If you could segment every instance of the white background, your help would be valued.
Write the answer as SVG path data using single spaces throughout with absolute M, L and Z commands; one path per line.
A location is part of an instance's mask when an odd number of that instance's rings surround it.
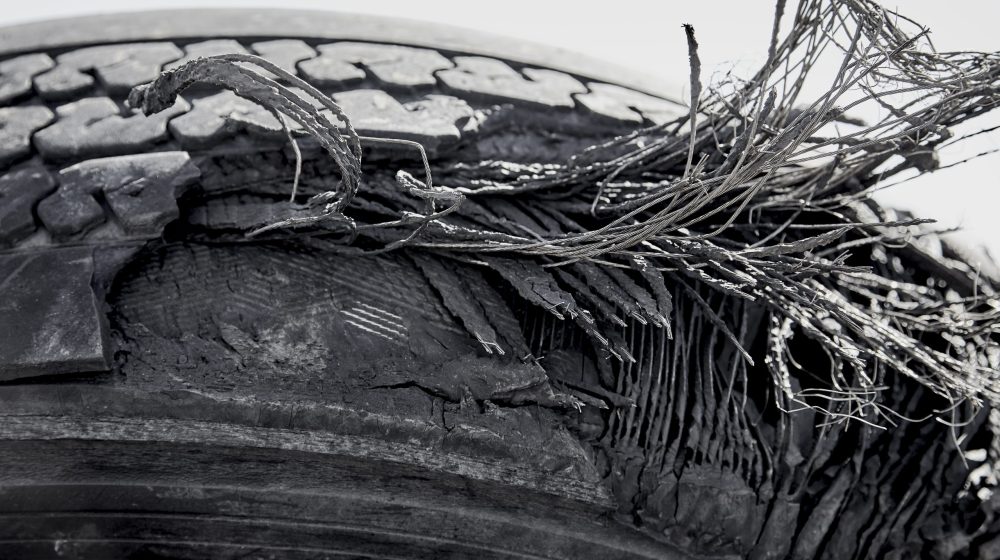
M 553 0 L 345 0 L 324 2 L 320 0 L 214 0 L 199 2 L 176 0 L 96 0 L 78 1 L 34 0 L 5 2 L 0 13 L 0 25 L 88 13 L 177 8 L 218 7 L 251 8 L 255 7 L 321 9 L 399 17 L 456 25 L 563 47 L 659 76 L 677 86 L 664 94 L 686 100 L 687 62 L 682 23 L 695 25 L 704 72 L 736 70 L 747 76 L 765 57 L 772 22 L 773 2 L 769 0 L 686 0 L 678 3 L 659 0 L 604 0 L 600 2 Z M 943 227 L 963 226 L 962 238 L 987 245 L 994 256 L 1000 256 L 1000 153 L 903 184 L 882 194 L 883 201 L 938 220 Z M 931 38 L 939 50 L 1000 50 L 1000 2 L 989 0 L 907 0 L 885 4 L 932 28 Z M 946 155 L 945 164 L 986 150 L 1000 148 L 1000 134 L 994 134 Z M 977 128 L 1000 125 L 1000 113 L 988 116 Z M 790 0 L 788 11 L 796 4 Z

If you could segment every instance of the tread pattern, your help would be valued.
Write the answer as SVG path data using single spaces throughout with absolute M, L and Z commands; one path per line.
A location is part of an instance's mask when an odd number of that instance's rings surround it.
M 430 49 L 343 41 L 312 46 L 298 39 L 255 42 L 247 46 L 230 39 L 216 39 L 180 46 L 164 41 L 87 47 L 60 54 L 55 61 L 45 53 L 25 55 L 0 62 L 0 105 L 28 96 L 33 88 L 42 99 L 55 100 L 98 94 L 93 98 L 80 99 L 56 108 L 55 122 L 45 130 L 38 129 L 51 121 L 42 107 L 32 108 L 31 120 L 14 113 L 0 113 L 0 124 L 13 123 L 0 132 L 0 166 L 30 156 L 30 136 L 37 131 L 34 143 L 43 157 L 58 162 L 146 151 L 154 144 L 176 139 L 182 147 L 202 147 L 245 130 L 267 135 L 275 122 L 238 106 L 235 114 L 225 112 L 223 121 L 198 126 L 206 130 L 192 130 L 192 125 L 175 127 L 173 137 L 164 130 L 163 122 L 182 115 L 188 107 L 182 102 L 172 112 L 153 117 L 142 126 L 110 99 L 153 77 L 159 69 L 176 67 L 196 57 L 229 52 L 256 52 L 324 87 L 342 87 L 352 84 L 377 84 L 379 91 L 365 87 L 371 97 L 363 103 L 349 96 L 354 105 L 376 110 L 387 104 L 389 114 L 359 116 L 372 133 L 401 134 L 412 139 L 415 125 L 426 125 L 426 118 L 391 121 L 406 114 L 398 109 L 408 102 L 389 103 L 387 94 L 436 86 L 470 102 L 506 103 L 543 109 L 574 108 L 614 124 L 662 123 L 682 114 L 681 106 L 611 84 L 584 83 L 562 72 L 532 68 L 516 69 L 501 61 L 484 57 L 448 56 Z M 221 114 L 229 103 L 220 98 L 206 103 L 210 114 Z M 452 126 L 445 124 L 446 140 L 454 137 Z M 42 124 L 26 131 L 27 122 Z M 440 127 L 431 137 L 440 137 Z M 402 123 L 396 131 L 393 122 Z
M 476 98 L 509 102 L 520 102 L 548 108 L 561 108 L 568 109 L 574 107 L 573 94 L 587 92 L 586 87 L 573 77 L 557 71 L 528 68 L 520 73 L 502 61 L 488 58 L 463 56 L 454 58 L 456 68 L 441 71 L 438 75 L 444 84 L 452 90 Z
M 65 243 L 135 242 L 155 238 L 179 213 L 175 199 L 198 180 L 200 173 L 212 177 L 234 171 L 224 167 L 199 170 L 186 150 L 206 150 L 244 134 L 284 142 L 278 123 L 269 112 L 228 92 L 189 91 L 169 110 L 148 118 L 123 108 L 122 97 L 130 88 L 153 79 L 161 69 L 176 67 L 198 57 L 226 53 L 256 53 L 332 93 L 361 134 L 420 141 L 432 156 L 477 131 L 483 110 L 502 103 L 532 111 L 569 110 L 614 126 L 666 121 L 684 110 L 673 103 L 608 84 L 584 83 L 565 73 L 535 68 L 516 68 L 493 58 L 451 55 L 426 48 L 344 41 L 314 45 L 294 38 L 243 43 L 226 38 L 182 44 L 160 41 L 83 47 L 58 54 L 28 54 L 0 61 L 0 249 L 0 269 L 4 275 L 1 298 L 19 325 L 35 325 L 19 337 L 0 340 L 0 378 L 95 370 L 107 368 L 105 333 L 91 287 L 95 253 L 81 248 L 59 248 Z M 393 338 L 383 327 L 387 322 L 350 308 L 351 320 Z M 56 302 L 63 300 L 77 302 L 43 317 L 49 308 L 35 301 Z M 41 163 L 68 166 L 52 174 Z M 53 353 L 44 340 L 66 350 Z
M 179 59 L 184 53 L 172 43 L 159 42 L 118 45 L 108 45 L 91 47 L 69 52 L 58 56 L 56 67 L 35 77 L 34 82 L 36 90 L 43 98 L 56 100 L 71 98 L 88 89 L 94 85 L 94 77 L 86 72 L 94 72 L 107 92 L 116 95 L 125 95 L 132 87 L 155 79 L 164 63 Z
M 432 153 L 442 144 L 457 142 L 461 136 L 460 128 L 474 116 L 474 109 L 464 101 L 450 96 L 432 95 L 418 101 L 402 104 L 386 92 L 379 90 L 355 90 L 332 95 L 334 100 L 351 116 L 355 128 L 361 135 L 380 136 L 390 136 L 418 141 Z
M 383 45 L 347 42 L 319 46 L 319 57 L 299 65 L 306 79 L 322 85 L 334 85 L 359 82 L 366 77 L 366 72 L 359 65 L 368 70 L 379 83 L 403 87 L 429 87 L 437 84 L 435 72 L 454 67 L 452 62 L 436 51 L 395 45 Z
M 164 69 L 170 69 L 178 67 L 196 58 L 224 54 L 248 54 L 249 52 L 243 45 L 236 41 L 231 39 L 215 39 L 187 45 L 184 50 L 184 56 L 164 66 Z
M 150 117 L 134 114 L 123 116 L 119 105 L 107 97 L 87 98 L 60 106 L 56 109 L 57 122 L 34 134 L 35 145 L 44 158 L 55 160 L 64 160 L 139 152 L 149 149 L 153 144 L 164 141 L 167 136 L 167 122 L 172 118 L 187 111 L 190 104 L 180 98 L 173 107 Z
M 178 215 L 176 197 L 201 174 L 186 152 L 160 152 L 90 160 L 64 169 L 59 174 L 60 190 L 38 203 L 39 218 L 56 237 L 67 237 L 84 233 L 107 219 L 95 195 L 101 194 L 113 215 L 128 236 L 154 237 L 160 233 L 164 225 Z
M 675 120 L 684 113 L 678 105 L 666 104 L 661 99 L 616 85 L 590 82 L 588 86 L 589 92 L 575 95 L 577 101 L 596 115 L 602 116 L 613 121 L 622 121 L 640 124 L 646 119 L 656 124 L 661 124 Z
M 352 118 L 352 123 L 359 134 L 415 140 L 421 143 L 431 155 L 441 146 L 457 142 L 462 137 L 462 131 L 475 115 L 474 109 L 464 101 L 450 96 L 430 95 L 421 100 L 401 103 L 384 91 L 364 89 L 335 93 L 331 96 Z M 263 138 L 279 138 L 283 136 L 280 125 L 274 116 L 259 106 L 227 91 L 192 100 L 192 110 L 169 121 L 169 131 L 185 149 L 204 149 L 244 132 Z
M 267 59 L 280 67 L 293 73 L 296 73 L 296 66 L 298 62 L 314 58 L 317 54 L 315 50 L 303 41 L 292 39 L 280 39 L 276 40 L 253 43 L 250 48 L 257 54 Z

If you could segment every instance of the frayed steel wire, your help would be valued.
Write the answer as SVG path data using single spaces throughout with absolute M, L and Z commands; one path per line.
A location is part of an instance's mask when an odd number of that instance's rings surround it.
M 670 337 L 673 324 L 671 293 L 659 285 L 685 286 L 680 292 L 750 365 L 755 362 L 732 317 L 721 316 L 701 293 L 700 288 L 767 309 L 771 319 L 764 361 L 782 408 L 811 407 L 837 417 L 877 422 L 888 417 L 878 404 L 883 385 L 872 372 L 887 368 L 925 386 L 954 405 L 963 401 L 1000 403 L 1000 375 L 984 352 L 996 346 L 995 329 L 999 301 L 987 282 L 966 299 L 956 299 L 949 289 L 919 289 L 885 264 L 850 265 L 850 252 L 874 248 L 911 261 L 919 256 L 903 230 L 922 221 L 862 217 L 872 191 L 889 178 L 913 168 L 929 173 L 937 164 L 929 155 L 943 144 L 956 142 L 948 128 L 993 109 L 1000 100 L 1000 56 L 983 53 L 934 53 L 925 43 L 925 31 L 866 0 L 800 1 L 784 38 L 776 20 L 767 63 L 751 80 L 717 85 L 701 95 L 694 29 L 685 28 L 692 61 L 692 110 L 686 118 L 607 140 L 561 165 L 495 161 L 461 164 L 436 171 L 450 187 L 434 187 L 425 155 L 425 183 L 401 172 L 397 183 L 403 192 L 423 202 L 424 213 L 403 212 L 384 222 L 355 224 L 347 213 L 361 186 L 361 142 L 346 114 L 328 97 L 292 74 L 251 55 L 226 55 L 195 60 L 134 91 L 129 102 L 149 113 L 167 108 L 182 89 L 197 81 L 218 84 L 293 120 L 328 151 L 342 173 L 338 186 L 309 200 L 305 214 L 259 228 L 252 235 L 283 228 L 322 227 L 329 222 L 346 223 L 359 236 L 381 244 L 374 252 L 405 247 L 444 254 L 494 270 L 525 298 L 561 319 L 575 322 L 595 344 L 625 364 L 637 354 L 618 332 L 622 322 L 636 320 Z M 804 105 L 799 102 L 805 80 L 827 49 L 842 52 L 841 66 L 824 94 Z M 794 332 L 818 342 L 828 356 L 829 372 L 805 372 L 795 363 L 789 343 Z M 878 104 L 887 116 L 873 125 L 860 125 L 846 113 L 864 104 Z M 802 392 L 793 389 L 795 376 L 823 374 L 827 387 Z M 504 201 L 537 223 L 492 218 Z M 518 285 L 519 271 L 527 265 L 546 287 Z M 269 71 L 310 96 L 312 100 L 250 68 L 252 64 Z M 852 131 L 830 135 L 831 124 L 854 123 Z M 962 341 L 971 337 L 983 350 L 968 351 Z M 536 227 L 547 220 L 559 224 L 555 231 Z M 884 169 L 894 156 L 904 163 Z

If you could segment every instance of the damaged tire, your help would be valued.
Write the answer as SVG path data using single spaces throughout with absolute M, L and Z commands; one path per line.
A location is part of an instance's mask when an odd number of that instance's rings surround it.
M 0 315 L 0 463 L 1 548 L 3 557 L 158 557 L 219 558 L 412 557 L 681 558 L 673 549 L 611 518 L 616 507 L 588 450 L 560 418 L 565 411 L 541 371 L 516 361 L 497 367 L 450 313 L 444 299 L 460 280 L 447 267 L 405 254 L 349 259 L 294 240 L 244 244 L 234 232 L 286 197 L 295 165 L 293 153 L 271 114 L 227 91 L 204 88 L 189 91 L 169 110 L 147 118 L 122 106 L 130 89 L 196 57 L 224 53 L 257 53 L 332 94 L 361 134 L 418 141 L 436 166 L 483 158 L 563 157 L 599 139 L 675 116 L 679 106 L 603 76 L 579 73 L 588 64 L 563 56 L 562 72 L 497 42 L 480 49 L 478 38 L 451 30 L 346 16 L 276 11 L 264 22 L 257 13 L 206 12 L 110 16 L 33 24 L 5 30 L 0 67 L 0 231 L 3 311 Z M 307 193 L 334 170 L 316 146 L 302 141 L 302 189 Z M 372 149 L 367 174 L 389 165 L 420 169 L 412 153 Z
M 653 256 L 552 252 L 535 259 L 531 240 L 588 234 L 604 226 L 602 209 L 643 203 L 630 180 L 601 182 L 592 199 L 571 196 L 597 184 L 588 157 L 630 158 L 659 180 L 684 163 L 722 175 L 740 147 L 735 126 L 690 143 L 682 137 L 687 108 L 656 95 L 658 85 L 568 54 L 448 29 L 369 18 L 301 12 L 198 11 L 115 15 L 24 25 L 0 33 L 0 515 L 0 557 L 366 558 L 689 558 L 988 557 L 1000 522 L 988 475 L 969 470 L 997 455 L 997 411 L 957 399 L 951 410 L 966 423 L 908 421 L 875 427 L 862 422 L 827 422 L 817 406 L 787 414 L 785 394 L 834 395 L 813 372 L 843 373 L 842 361 L 858 358 L 835 331 L 836 317 L 783 317 L 756 282 L 807 277 L 816 263 L 797 257 L 844 235 L 851 227 L 765 247 L 734 242 L 732 251 L 677 239 L 669 254 L 684 266 L 656 266 Z M 899 253 L 872 256 L 938 313 L 946 297 L 975 306 L 1000 285 L 992 271 L 972 270 L 952 247 L 901 243 Z M 865 380 L 888 410 L 910 418 L 930 417 L 945 406 L 938 388 L 886 369 Z M 839 219 L 873 228 L 906 222 L 861 203 Z M 929 347 L 955 350 L 954 333 L 901 311 L 896 319 L 920 321 Z M 258 85 L 300 117 L 295 131 L 250 93 Z M 295 93 L 311 86 L 331 97 L 335 126 Z M 976 313 L 968 335 L 991 341 L 992 310 Z M 754 273 L 781 263 L 756 277 L 719 263 L 759 257 Z M 997 359 L 972 348 L 967 356 L 983 372 Z M 257 54 L 277 66 L 247 70 L 255 59 L 205 56 Z M 783 296 L 818 299 L 790 280 Z M 479 251 L 446 251 L 454 240 L 473 240 Z M 491 245 L 511 239 L 526 252 L 509 254 Z M 911 341 L 887 329 L 871 340 Z M 353 153 L 354 130 L 370 141 Z M 230 83 L 206 69 L 228 68 Z M 859 282 L 860 300 L 877 288 Z

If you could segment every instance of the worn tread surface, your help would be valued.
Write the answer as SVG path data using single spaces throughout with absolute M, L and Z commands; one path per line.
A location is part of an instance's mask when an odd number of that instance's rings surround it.
M 195 94 L 169 110 L 149 118 L 133 115 L 120 104 L 125 91 L 152 78 L 160 69 L 173 68 L 197 57 L 215 54 L 255 52 L 273 59 L 276 63 L 327 89 L 348 109 L 360 131 L 371 134 L 413 139 L 427 144 L 432 151 L 440 144 L 454 144 L 461 136 L 461 128 L 475 116 L 475 111 L 492 103 L 509 103 L 528 109 L 569 109 L 624 127 L 643 122 L 660 123 L 683 114 L 677 104 L 610 84 L 585 83 L 567 74 L 539 68 L 516 68 L 493 58 L 445 55 L 431 49 L 346 41 L 311 45 L 301 40 L 281 39 L 246 44 L 230 39 L 214 39 L 181 45 L 162 41 L 85 47 L 58 54 L 54 59 L 43 53 L 18 56 L 0 63 L 0 104 L 9 105 L 0 111 L 0 165 L 9 165 L 37 154 L 56 165 L 75 163 L 90 158 L 137 153 L 159 148 L 208 149 L 229 138 L 247 132 L 274 139 L 279 126 L 267 112 L 229 93 Z M 51 107 L 31 100 L 32 91 Z

